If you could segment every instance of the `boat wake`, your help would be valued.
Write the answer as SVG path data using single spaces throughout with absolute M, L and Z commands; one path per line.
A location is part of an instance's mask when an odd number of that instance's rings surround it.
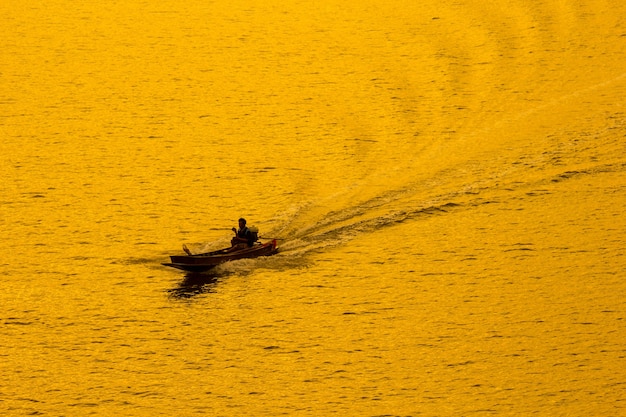
M 522 180 L 510 167 L 486 180 L 477 180 L 454 191 L 440 195 L 432 195 L 419 189 L 429 189 L 426 184 L 415 184 L 396 190 L 390 190 L 366 201 L 338 210 L 327 211 L 320 216 L 319 204 L 310 203 L 292 211 L 289 215 L 272 220 L 277 225 L 268 233 L 286 237 L 280 244 L 280 253 L 276 260 L 267 260 L 267 268 L 282 265 L 291 267 L 306 265 L 307 256 L 347 244 L 354 239 L 400 225 L 418 221 L 431 216 L 449 215 L 475 209 L 480 206 L 488 204 L 501 204 L 505 206 L 517 207 L 523 200 L 538 193 L 546 193 L 545 188 L 557 186 L 562 182 L 586 176 L 592 176 L 626 171 L 626 163 L 619 162 L 612 164 L 597 163 L 584 170 L 572 171 L 566 168 L 561 171 L 546 171 L 543 176 L 538 176 L 532 181 Z

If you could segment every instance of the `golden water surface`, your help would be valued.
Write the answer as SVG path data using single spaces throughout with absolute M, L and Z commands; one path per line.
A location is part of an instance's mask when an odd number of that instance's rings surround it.
M 617 416 L 626 415 L 626 277 L 626 217 L 626 2 L 606 0 L 242 1 L 189 1 L 31 2 L 7 0 L 0 3 L 0 181 L 0 414 L 67 416 L 328 416 L 464 416 L 468 415 Z M 282 238 L 277 256 L 229 263 L 208 274 L 188 275 L 161 265 L 185 243 L 197 251 L 226 243 L 240 215 L 261 229 L 261 236 Z

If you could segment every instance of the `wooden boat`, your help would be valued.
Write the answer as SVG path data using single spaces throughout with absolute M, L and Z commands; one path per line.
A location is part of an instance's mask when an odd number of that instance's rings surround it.
M 170 256 L 171 263 L 163 263 L 163 265 L 191 272 L 200 272 L 209 270 L 220 264 L 235 260 L 253 258 L 264 256 L 269 256 L 277 253 L 277 245 L 276 240 L 264 243 L 256 243 L 251 247 L 240 250 L 228 252 L 229 248 L 222 249 L 208 253 L 189 255 L 182 255 Z

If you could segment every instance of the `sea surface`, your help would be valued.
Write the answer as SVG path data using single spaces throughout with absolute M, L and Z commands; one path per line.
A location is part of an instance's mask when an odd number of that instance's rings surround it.
M 597 0 L 247 1 L 93 1 L 1 2 L 0 82 L 0 415 L 5 416 L 530 416 L 625 416 L 626 408 L 626 2 Z M 240 216 L 267 238 L 279 238 L 279 255 L 229 263 L 206 274 L 188 274 L 162 265 L 185 244 L 197 252 L 227 245 Z

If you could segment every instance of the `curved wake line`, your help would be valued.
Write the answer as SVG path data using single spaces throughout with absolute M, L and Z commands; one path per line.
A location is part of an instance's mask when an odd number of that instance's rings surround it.
M 492 185 L 463 190 L 443 195 L 420 207 L 394 210 L 373 215 L 371 214 L 397 202 L 410 190 L 391 191 L 361 204 L 338 211 L 331 211 L 322 220 L 310 222 L 310 226 L 293 233 L 280 247 L 281 251 L 275 262 L 269 259 L 264 267 L 280 267 L 280 263 L 292 258 L 288 263 L 292 266 L 300 264 L 302 259 L 308 255 L 345 244 L 360 236 L 376 232 L 423 218 L 458 213 L 488 204 L 518 205 L 520 196 L 529 196 L 528 190 L 544 187 L 548 184 L 556 185 L 562 182 L 590 175 L 600 175 L 606 173 L 614 173 L 626 171 L 626 163 L 617 163 L 613 164 L 600 164 L 594 168 L 582 171 L 565 171 L 556 175 L 542 178 L 532 182 L 522 182 L 512 179 L 506 182 L 501 182 L 495 179 Z M 289 223 L 281 230 L 288 231 Z

